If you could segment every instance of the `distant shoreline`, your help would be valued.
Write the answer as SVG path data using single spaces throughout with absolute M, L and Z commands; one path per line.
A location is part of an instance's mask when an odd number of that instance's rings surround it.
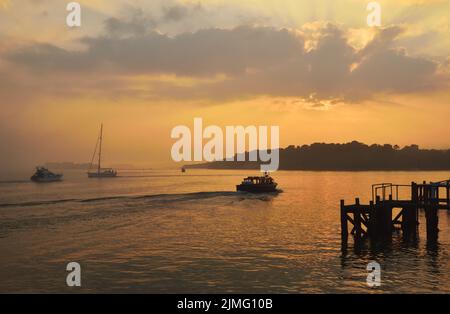
M 283 169 L 281 168 L 276 171 L 297 171 L 320 172 L 431 172 L 450 171 L 450 169 Z M 260 168 L 222 168 L 200 167 L 189 167 L 189 165 L 185 165 L 184 168 L 192 170 L 225 170 L 229 171 L 236 170 L 251 170 L 260 171 Z
M 365 169 L 329 169 L 325 168 L 321 169 L 310 169 L 306 168 L 292 169 L 286 169 L 280 168 L 276 171 L 300 171 L 323 172 L 370 172 L 368 171 L 375 172 L 427 172 L 450 171 L 450 168 L 422 169 L 424 168 L 418 169 L 369 169 L 371 168 Z M 184 165 L 183 167 L 187 169 L 194 170 L 251 170 L 260 171 L 259 165 L 256 167 L 247 168 L 243 167 L 212 167 L 207 164 L 202 164 L 201 166 L 193 165 Z
M 450 171 L 450 150 L 426 149 L 421 149 L 415 144 L 401 148 L 396 145 L 385 144 L 381 145 L 378 144 L 368 145 L 355 141 L 348 143 L 340 144 L 315 143 L 310 145 L 296 146 L 291 145 L 286 148 L 279 149 L 279 170 L 290 171 L 334 171 L 338 172 L 355 171 Z M 259 170 L 262 162 L 258 161 L 216 161 L 207 163 L 183 165 L 187 169 L 246 170 Z M 242 159 L 249 160 L 249 153 L 241 154 Z M 234 160 L 238 160 L 236 154 Z

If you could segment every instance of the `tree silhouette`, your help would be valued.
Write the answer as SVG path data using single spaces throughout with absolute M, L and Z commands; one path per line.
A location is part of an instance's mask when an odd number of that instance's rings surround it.
M 280 150 L 280 170 L 450 170 L 450 150 L 424 149 L 420 149 L 419 146 L 414 144 L 401 148 L 397 145 L 385 144 L 382 145 L 378 144 L 368 145 L 355 141 L 349 143 L 339 144 L 315 143 L 308 145 L 296 146 L 292 145 Z M 204 164 L 188 165 L 187 168 L 230 169 L 258 169 L 260 166 L 260 162 L 237 162 L 220 161 Z M 246 153 L 246 160 L 248 160 L 248 153 Z

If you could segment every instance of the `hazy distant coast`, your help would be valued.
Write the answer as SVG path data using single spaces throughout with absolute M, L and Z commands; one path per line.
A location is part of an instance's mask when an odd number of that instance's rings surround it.
M 402 148 L 396 145 L 386 144 L 380 145 L 378 144 L 368 145 L 355 141 L 343 144 L 337 144 L 315 143 L 310 145 L 296 146 L 292 145 L 280 150 L 280 165 L 279 170 L 327 170 L 336 171 L 393 170 L 450 170 L 450 149 L 443 150 L 433 149 L 421 149 L 416 145 L 410 145 Z M 259 169 L 261 162 L 239 162 L 220 161 L 191 165 L 186 165 L 185 168 L 210 169 Z M 248 153 L 246 153 L 246 160 L 248 160 Z
M 93 168 L 93 169 L 97 168 L 97 164 L 95 163 L 92 164 L 88 163 L 63 162 L 62 162 L 46 162 L 44 166 L 50 169 L 56 169 L 77 170 L 87 170 L 91 168 Z M 126 169 L 138 169 L 133 166 L 134 165 L 126 164 L 112 164 L 114 165 L 110 165 L 115 168 Z
M 89 169 L 90 165 L 90 163 L 84 163 L 64 162 L 46 162 L 44 166 L 50 169 L 71 169 L 75 170 L 76 169 L 85 170 Z M 93 167 L 97 167 L 96 163 Z

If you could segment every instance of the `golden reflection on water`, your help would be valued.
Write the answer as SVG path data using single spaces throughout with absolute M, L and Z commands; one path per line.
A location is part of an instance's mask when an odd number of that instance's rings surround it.
M 423 222 L 420 226 L 419 240 L 414 243 L 404 243 L 399 235 L 394 235 L 392 242 L 380 247 L 372 247 L 368 243 L 354 247 L 351 237 L 346 251 L 341 251 L 339 216 L 339 200 L 360 197 L 362 202 L 368 202 L 371 196 L 371 184 L 381 182 L 407 183 L 414 181 L 446 179 L 450 177 L 450 172 L 277 172 L 274 176 L 284 192 L 277 195 L 247 195 L 234 192 L 234 187 L 242 178 L 253 173 L 242 171 L 216 171 L 190 170 L 184 175 L 170 171 L 154 171 L 146 174 L 132 173 L 125 177 L 110 181 L 87 180 L 83 174 L 71 171 L 65 175 L 66 181 L 58 185 L 37 185 L 17 182 L 15 186 L 1 184 L 0 203 L 17 205 L 0 207 L 0 244 L 2 263 L 0 271 L 0 291 L 71 292 L 64 286 L 65 266 L 69 261 L 79 261 L 83 270 L 83 291 L 112 292 L 223 292 L 266 293 L 271 292 L 312 293 L 335 292 L 341 293 L 406 292 L 450 292 L 448 252 L 450 246 L 449 227 L 449 214 L 446 210 L 439 213 L 439 243 L 434 247 L 427 245 Z M 374 259 L 382 266 L 382 286 L 375 291 L 366 286 L 366 264 Z M 34 201 L 34 206 L 22 206 L 16 204 Z M 68 200 L 52 203 L 48 200 Z M 424 223 L 423 212 L 420 218 Z

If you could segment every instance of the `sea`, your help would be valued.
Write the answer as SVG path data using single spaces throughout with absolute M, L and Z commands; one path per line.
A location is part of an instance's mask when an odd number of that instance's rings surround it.
M 424 212 L 420 212 L 419 236 L 417 240 L 405 241 L 400 233 L 393 233 L 392 240 L 377 246 L 366 242 L 355 245 L 350 235 L 347 247 L 342 245 L 340 234 L 340 199 L 352 204 L 357 196 L 364 204 L 372 198 L 371 186 L 375 183 L 389 182 L 402 184 L 450 179 L 450 172 L 368 172 L 278 171 L 272 175 L 282 191 L 277 194 L 254 195 L 236 192 L 236 187 L 248 175 L 259 175 L 258 171 L 234 170 L 189 170 L 185 173 L 175 170 L 119 171 L 119 177 L 112 179 L 88 179 L 85 172 L 77 170 L 64 170 L 64 182 L 40 184 L 29 181 L 30 173 L 19 173 L 0 178 L 0 293 L 290 293 L 450 293 L 450 211 L 439 210 L 439 237 L 437 243 L 427 243 Z M 66 268 L 70 262 L 79 263 L 81 270 L 81 287 L 69 287 L 65 281 L 69 273 Z M 367 282 L 368 274 L 367 265 L 373 261 L 380 265 L 380 285 L 372 288 Z

